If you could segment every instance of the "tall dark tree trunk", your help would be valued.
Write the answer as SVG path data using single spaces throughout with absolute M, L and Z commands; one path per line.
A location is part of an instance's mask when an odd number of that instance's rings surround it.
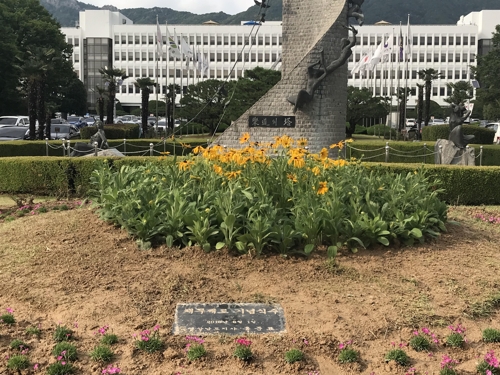
M 46 137 L 49 141 L 51 138 L 51 123 L 52 111 L 48 110 L 46 112 L 46 118 L 45 135 L 45 139 Z
M 32 81 L 28 86 L 28 104 L 29 124 L 30 122 L 29 129 L 29 136 L 30 140 L 36 140 L 36 125 L 37 115 L 36 110 L 37 98 L 36 83 Z
M 167 98 L 166 109 L 166 121 L 168 129 L 169 129 L 173 130 L 174 126 L 173 119 L 173 111 L 172 100 L 171 98 Z
M 142 89 L 142 102 L 141 119 L 144 138 L 146 136 L 148 129 L 148 121 L 147 123 L 149 112 L 149 99 L 150 91 L 148 87 Z
M 99 97 L 97 101 L 98 104 L 99 118 L 102 123 L 104 120 L 104 99 L 101 95 L 101 97 Z
M 418 134 L 420 134 L 421 130 L 421 124 L 423 120 L 423 116 L 424 98 L 424 86 L 422 85 L 417 85 L 418 89 L 418 93 L 417 114 L 417 120 Z
M 106 124 L 113 124 L 114 120 L 114 109 L 116 93 L 116 84 L 114 81 L 110 81 L 112 82 L 109 82 L 109 99 L 107 111 L 107 117 Z
M 431 97 L 432 81 L 428 79 L 425 83 L 425 89 L 426 87 L 425 96 L 425 105 L 424 116 L 425 126 L 428 126 L 430 119 L 430 105 Z
M 38 123 L 38 130 L 37 139 L 42 140 L 44 139 L 44 134 L 46 117 L 45 104 L 45 95 L 44 91 L 45 85 L 43 80 L 38 81 L 36 86 L 37 98 L 37 102 L 36 107 Z

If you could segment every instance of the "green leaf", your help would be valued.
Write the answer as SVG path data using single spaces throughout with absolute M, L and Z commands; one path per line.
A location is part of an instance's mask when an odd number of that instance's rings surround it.
M 328 258 L 333 259 L 337 256 L 338 250 L 337 246 L 329 246 L 327 250 Z
M 238 251 L 242 252 L 246 252 L 246 246 L 243 242 L 239 241 L 235 243 L 235 245 Z
M 414 238 L 418 238 L 417 239 L 422 237 L 423 236 L 422 231 L 418 228 L 413 228 L 410 232 L 410 234 L 412 234 Z
M 305 254 L 309 255 L 310 254 L 311 254 L 314 249 L 314 244 L 309 244 L 305 246 L 304 250 Z
M 204 243 L 202 247 L 205 252 L 207 253 L 211 251 L 211 245 L 208 243 Z
M 222 249 L 225 245 L 225 243 L 223 242 L 218 242 L 216 245 L 216 250 L 218 250 Z
M 168 235 L 166 238 L 166 245 L 169 247 L 173 247 L 173 244 L 174 240 L 172 235 Z
M 244 196 L 245 194 L 245 197 L 249 200 L 253 200 L 253 198 L 252 194 L 245 190 L 243 190 L 241 191 Z
M 389 246 L 390 242 L 389 241 L 386 237 L 378 237 L 377 240 L 379 242 L 385 246 Z

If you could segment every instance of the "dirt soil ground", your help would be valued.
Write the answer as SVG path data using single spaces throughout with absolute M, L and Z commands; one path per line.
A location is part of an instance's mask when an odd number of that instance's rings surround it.
M 75 364 L 78 374 L 100 374 L 104 365 L 91 361 L 89 353 L 98 343 L 97 328 L 106 325 L 121 339 L 114 347 L 114 361 L 125 375 L 148 374 L 292 374 L 306 374 L 317 371 L 322 375 L 345 374 L 406 374 L 409 370 L 384 361 L 387 351 L 409 341 L 415 329 L 427 327 L 439 337 L 440 343 L 429 352 L 420 352 L 404 347 L 417 374 L 439 374 L 441 357 L 446 354 L 461 362 L 457 368 L 460 374 L 474 374 L 476 366 L 489 349 L 500 355 L 500 344 L 487 344 L 481 341 L 481 331 L 487 327 L 500 328 L 500 316 L 496 309 L 500 304 L 500 224 L 488 224 L 473 218 L 478 211 L 500 216 L 499 208 L 450 208 L 450 219 L 457 221 L 459 225 L 448 225 L 449 231 L 436 240 L 420 246 L 363 250 L 356 254 L 341 253 L 335 267 L 328 263 L 323 252 L 316 253 L 309 259 L 275 256 L 253 259 L 220 251 L 207 254 L 196 248 L 170 249 L 165 246 L 142 252 L 124 231 L 100 220 L 92 209 L 84 207 L 65 211 L 51 211 L 0 222 L 0 315 L 12 307 L 17 322 L 12 326 L 0 325 L 0 374 L 8 374 L 6 357 L 15 354 L 8 346 L 13 339 L 22 339 L 30 346 L 29 357 L 32 364 L 39 363 L 38 373 L 45 373 L 47 365 L 56 361 L 51 354 L 54 344 L 52 336 L 57 323 L 73 328 L 79 356 Z M 287 333 L 279 335 L 249 335 L 255 357 L 250 363 L 242 363 L 232 356 L 235 336 L 205 336 L 208 357 L 191 363 L 185 357 L 185 337 L 171 334 L 176 304 L 190 302 L 246 302 L 279 303 L 285 311 Z M 135 350 L 133 334 L 160 324 L 165 347 L 162 352 L 151 355 Z M 460 323 L 467 328 L 465 349 L 453 349 L 442 344 L 449 331 L 448 325 Z M 360 352 L 360 363 L 353 365 L 338 364 L 339 343 L 353 339 L 353 348 Z M 284 353 L 291 348 L 299 348 L 305 352 L 305 361 L 291 365 L 284 362 Z M 26 327 L 41 325 L 40 337 L 26 335 Z M 35 374 L 32 368 L 21 374 Z

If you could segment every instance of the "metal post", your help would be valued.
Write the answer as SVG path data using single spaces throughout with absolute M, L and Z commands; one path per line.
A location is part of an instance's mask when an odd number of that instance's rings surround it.
M 427 145 L 428 144 L 424 143 L 424 165 L 426 162 L 426 151 Z
M 150 150 L 150 156 L 153 156 L 153 147 L 154 147 L 153 143 L 151 143 L 149 144 Z
M 69 140 L 66 141 L 67 145 L 67 155 L 69 158 L 71 151 L 71 141 Z
M 98 143 L 96 142 L 94 142 L 94 156 L 98 156 Z
M 482 166 L 483 154 L 483 146 L 480 146 L 480 166 Z
M 166 154 L 166 140 L 163 136 L 163 150 L 165 156 Z
M 385 151 L 385 162 L 388 163 L 389 161 L 389 144 L 390 143 L 386 142 Z
M 48 138 L 45 138 L 46 144 L 46 156 L 49 156 L 49 149 Z
M 66 146 L 65 141 L 63 138 L 62 142 L 63 156 L 66 156 Z
M 469 145 L 466 145 L 466 152 L 465 163 L 466 161 L 465 165 L 468 165 L 468 159 L 467 155 L 468 156 L 470 152 L 470 148 Z M 464 155 L 462 155 L 462 158 L 464 158 Z M 462 160 L 463 162 L 463 159 Z
M 441 146 L 440 144 L 438 153 L 439 159 L 439 164 L 442 164 L 442 145 Z
M 128 140 L 124 139 L 123 138 L 124 146 L 124 150 L 123 154 L 126 155 L 126 141 Z

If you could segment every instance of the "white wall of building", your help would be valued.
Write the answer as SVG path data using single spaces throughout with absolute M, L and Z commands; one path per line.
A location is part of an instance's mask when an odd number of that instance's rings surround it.
M 185 87 L 204 79 L 225 79 L 229 74 L 231 80 L 241 76 L 245 70 L 259 66 L 270 69 L 281 53 L 281 22 L 266 22 L 261 27 L 244 25 L 168 25 L 169 32 L 185 38 L 191 48 L 204 54 L 210 59 L 210 68 L 207 76 L 201 78 L 191 64 L 189 70 L 181 60 L 174 61 L 166 52 L 166 25 L 160 25 L 164 43 L 163 52 L 157 67 L 156 56 L 156 25 L 137 25 L 119 13 L 106 10 L 88 10 L 80 13 L 80 28 L 61 28 L 68 41 L 74 45 L 73 61 L 75 70 L 83 82 L 83 39 L 88 38 L 110 38 L 113 44 L 113 67 L 123 69 L 129 77 L 120 89 L 117 98 L 124 106 L 139 106 L 141 101 L 140 94 L 133 84 L 136 78 L 149 77 L 155 80 L 158 73 L 160 99 L 165 93 L 165 87 L 173 82 Z M 417 83 L 422 83 L 416 74 L 419 70 L 432 68 L 442 72 L 443 78 L 434 83 L 432 99 L 442 105 L 447 95 L 446 82 L 471 81 L 469 66 L 475 66 L 478 40 L 482 38 L 490 38 L 500 17 L 500 11 L 488 11 L 470 13 L 461 19 L 457 25 L 411 25 L 411 31 L 414 42 L 411 59 L 408 65 L 409 73 L 408 86 L 415 88 Z M 398 86 L 398 69 L 404 69 L 401 63 L 380 63 L 369 77 L 357 74 L 349 79 L 349 84 L 358 87 L 370 87 L 376 95 L 386 95 Z M 349 62 L 349 71 L 363 54 L 376 48 L 379 42 L 393 33 L 399 36 L 399 25 L 365 25 L 358 28 L 358 43 Z M 243 48 L 253 30 L 253 36 L 258 29 L 258 34 Z M 415 98 L 410 98 L 409 107 L 415 106 Z M 399 86 L 404 87 L 404 80 L 400 80 Z M 403 34 L 406 35 L 406 25 L 403 25 Z M 238 57 L 243 50 L 243 54 L 237 63 Z

